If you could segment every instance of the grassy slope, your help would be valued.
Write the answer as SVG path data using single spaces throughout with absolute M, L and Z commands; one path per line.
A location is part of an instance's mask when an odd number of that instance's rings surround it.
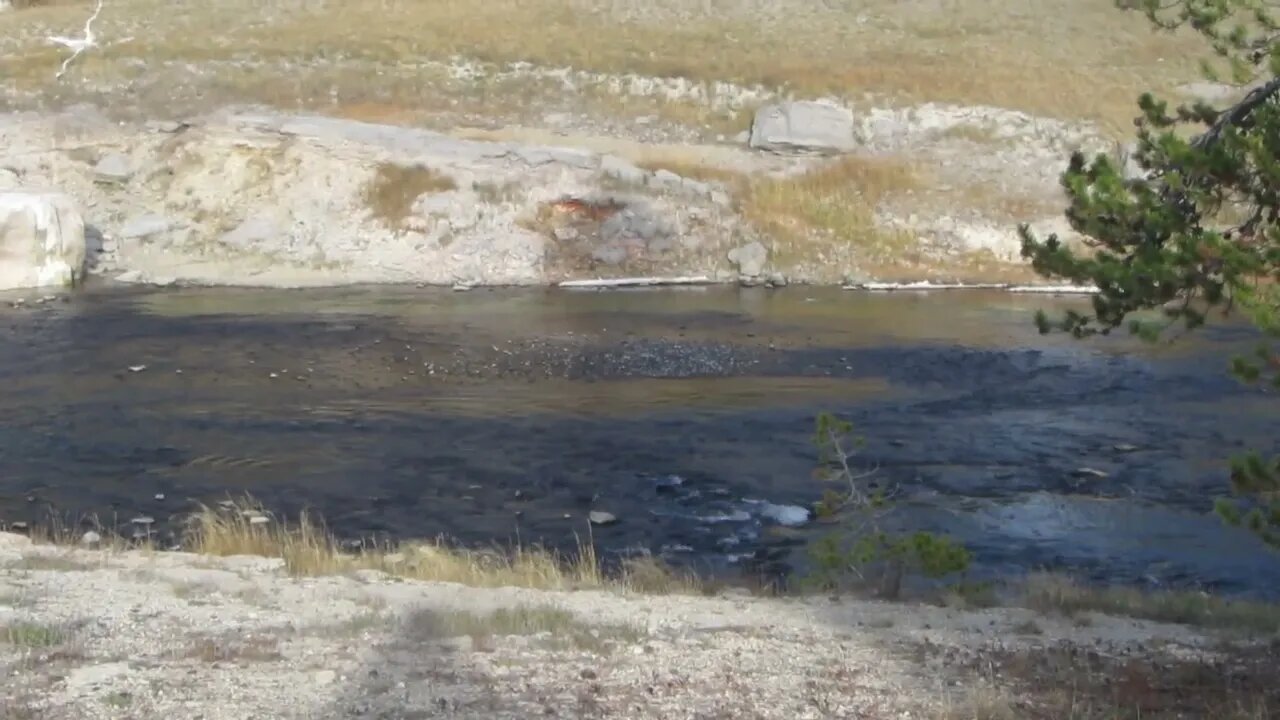
M 372 61 L 389 68 L 425 59 L 469 58 L 500 63 L 518 61 L 619 74 L 635 73 L 788 88 L 801 95 L 875 96 L 904 101 L 935 101 L 1003 106 L 1053 117 L 1095 119 L 1122 130 L 1130 125 L 1136 92 L 1189 78 L 1191 65 L 1178 57 L 1189 46 L 1186 37 L 1152 33 L 1142 18 L 1116 10 L 1110 0 L 872 0 L 818 3 L 801 0 L 616 0 L 610 3 L 551 0 L 397 0 L 393 2 L 296 3 L 231 0 L 216 3 L 188 0 L 109 0 L 98 30 L 107 41 L 133 35 L 133 42 L 109 47 L 85 66 L 89 75 L 125 74 L 123 60 L 133 57 L 153 62 L 272 61 L 299 63 L 324 58 Z M 21 87 L 48 83 L 57 50 L 39 48 L 44 32 L 69 33 L 83 20 L 90 3 L 58 2 L 0 16 L 0 37 L 5 39 L 7 76 Z M 385 85 L 388 99 L 415 103 L 429 100 L 423 88 L 400 86 L 392 73 L 361 77 L 366 95 Z M 305 92 L 308 83 L 297 77 L 294 89 Z

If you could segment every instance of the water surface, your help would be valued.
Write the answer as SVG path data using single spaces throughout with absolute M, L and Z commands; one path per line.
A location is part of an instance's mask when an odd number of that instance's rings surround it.
M 821 494 L 810 439 L 815 412 L 831 410 L 853 420 L 867 444 L 857 460 L 899 491 L 902 526 L 950 531 L 977 551 L 979 573 L 1005 573 L 1045 566 L 1076 570 L 1099 580 L 1206 586 L 1224 591 L 1265 592 L 1280 586 L 1280 560 L 1206 514 L 1213 496 L 1224 490 L 1226 456 L 1247 447 L 1273 448 L 1280 422 L 1273 400 L 1227 377 L 1225 352 L 1250 348 L 1247 330 L 1219 327 L 1169 346 L 1148 346 L 1122 335 L 1083 342 L 1037 335 L 1030 319 L 1033 309 L 1081 301 L 980 292 L 875 294 L 809 289 L 689 289 L 599 292 L 358 288 L 297 291 L 97 288 L 62 302 L 0 310 L 0 516 L 10 521 L 93 515 L 122 524 L 141 513 L 165 522 L 193 505 L 247 492 L 285 513 L 312 506 L 342 536 L 448 536 L 470 545 L 516 540 L 569 547 L 588 532 L 586 512 L 607 509 L 621 521 L 590 532 L 606 554 L 648 550 L 708 571 L 731 572 L 765 556 L 786 563 L 814 529 L 780 533 L 752 500 L 806 505 Z M 1108 475 L 1082 483 L 1072 474 L 1085 465 Z

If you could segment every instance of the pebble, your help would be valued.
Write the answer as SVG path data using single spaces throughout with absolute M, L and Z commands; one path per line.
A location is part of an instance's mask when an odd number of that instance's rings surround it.
M 94 531 L 86 531 L 80 539 L 80 543 L 83 545 L 92 547 L 98 545 L 101 541 L 101 535 Z

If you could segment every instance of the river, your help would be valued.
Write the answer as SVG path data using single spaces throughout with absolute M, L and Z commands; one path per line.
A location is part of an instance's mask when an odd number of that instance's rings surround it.
M 881 294 L 798 287 L 782 289 L 692 288 L 597 292 L 533 289 L 447 290 L 394 287 L 307 290 L 89 288 L 60 301 L 0 308 L 0 521 L 98 520 L 126 527 L 138 514 L 154 517 L 163 536 L 192 505 L 251 493 L 273 510 L 288 514 L 313 507 L 341 537 L 446 537 L 471 545 L 520 542 L 567 548 L 588 533 L 607 558 L 644 549 L 709 573 L 734 573 L 765 556 L 786 566 L 820 529 L 811 525 L 777 532 L 767 507 L 811 504 L 821 493 L 811 438 L 815 413 L 828 410 L 852 420 L 867 443 L 854 461 L 897 490 L 900 526 L 948 532 L 975 551 L 977 576 L 1009 575 L 1040 567 L 1073 571 L 1096 580 L 1273 596 L 1280 585 L 1280 560 L 1243 532 L 1224 527 L 1208 512 L 1214 496 L 1224 491 L 1227 455 L 1251 447 L 1274 450 L 1280 418 L 1272 399 L 1227 377 L 1227 352 L 1250 349 L 1247 329 L 1217 326 L 1167 345 L 1145 345 L 1123 334 L 1086 341 L 1037 334 L 1030 318 L 1036 307 L 1062 308 L 1082 300 L 979 291 Z M 589 510 L 612 512 L 619 522 L 590 529 Z M 1076 477 L 1085 466 L 1107 476 Z

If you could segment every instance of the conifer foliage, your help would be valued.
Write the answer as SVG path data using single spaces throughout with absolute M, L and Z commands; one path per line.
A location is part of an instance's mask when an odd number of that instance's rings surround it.
M 1240 86 L 1237 100 L 1214 107 L 1203 100 L 1175 107 L 1147 92 L 1138 99 L 1137 140 L 1128 168 L 1124 159 L 1074 153 L 1061 179 L 1069 201 L 1066 216 L 1071 227 L 1084 237 L 1083 245 L 1070 247 L 1054 234 L 1042 239 L 1021 225 L 1022 254 L 1043 277 L 1097 286 L 1091 312 L 1070 311 L 1055 320 L 1039 312 L 1035 320 L 1041 332 L 1064 331 L 1081 338 L 1123 327 L 1153 341 L 1172 329 L 1193 330 L 1212 317 L 1241 313 L 1262 331 L 1264 339 L 1253 356 L 1233 358 L 1232 371 L 1242 380 L 1280 390 L 1280 140 L 1280 0 L 1116 0 L 1120 10 L 1143 13 L 1159 31 L 1199 33 L 1208 46 L 1202 66 L 1206 79 Z M 1255 452 L 1232 460 L 1231 484 L 1236 500 L 1219 500 L 1217 510 L 1227 522 L 1247 526 L 1269 545 L 1280 548 L 1280 455 L 1268 457 Z

